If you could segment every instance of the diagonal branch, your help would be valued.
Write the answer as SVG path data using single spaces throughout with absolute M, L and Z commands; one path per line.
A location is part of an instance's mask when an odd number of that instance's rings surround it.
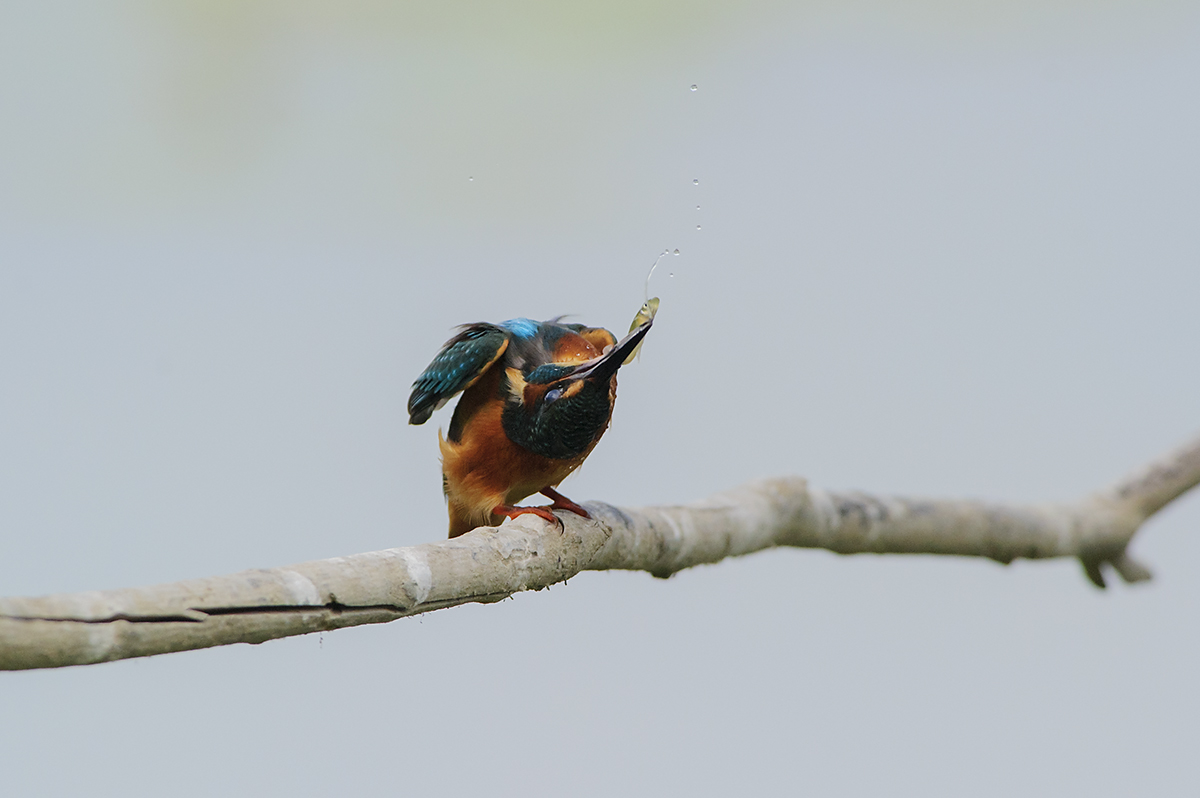
M 840 553 L 916 553 L 987 557 L 1005 563 L 1020 558 L 1076 557 L 1096 586 L 1105 586 L 1101 566 L 1108 562 L 1126 582 L 1148 580 L 1150 573 L 1127 554 L 1128 543 L 1147 518 L 1200 482 L 1200 441 L 1199 437 L 1107 489 L 1072 503 L 1021 506 L 965 500 L 924 500 L 821 490 L 796 477 L 756 482 L 692 505 L 628 510 L 589 502 L 592 521 L 563 512 L 564 531 L 527 514 L 498 528 L 482 528 L 452 540 L 142 588 L 0 600 L 0 669 L 60 667 L 243 642 L 249 643 L 367 623 L 378 623 L 470 602 L 496 602 L 519 591 L 544 588 L 586 570 L 643 570 L 661 578 L 690 567 L 777 546 L 820 548 Z

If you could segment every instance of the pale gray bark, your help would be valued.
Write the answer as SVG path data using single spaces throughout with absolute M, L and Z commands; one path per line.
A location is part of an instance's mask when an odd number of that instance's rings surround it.
M 544 588 L 586 570 L 643 570 L 663 578 L 685 568 L 777 546 L 820 548 L 842 553 L 920 553 L 987 557 L 1005 563 L 1017 558 L 1076 557 L 1093 583 L 1105 586 L 1101 566 L 1107 563 L 1128 582 L 1149 579 L 1149 572 L 1126 553 L 1128 542 L 1146 519 L 1200 481 L 1200 439 L 1194 440 L 1107 489 L 1071 503 L 1020 506 L 965 500 L 924 500 L 821 490 L 796 477 L 753 483 L 693 505 L 629 510 L 588 502 L 592 520 L 561 512 L 563 531 L 529 514 L 498 528 L 482 528 L 453 540 L 150 587 L 0 600 L 0 669 L 59 667 L 242 642 L 257 643 L 270 639 L 394 619 L 470 602 L 496 602 L 518 591 Z

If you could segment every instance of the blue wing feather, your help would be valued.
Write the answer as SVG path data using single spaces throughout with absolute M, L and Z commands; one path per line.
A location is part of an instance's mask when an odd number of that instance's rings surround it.
M 410 424 L 419 425 L 428 420 L 434 411 L 446 404 L 451 398 L 471 385 L 501 356 L 508 347 L 509 337 L 507 331 L 493 324 L 479 323 L 464 327 L 461 332 L 449 341 L 414 383 L 408 404 Z

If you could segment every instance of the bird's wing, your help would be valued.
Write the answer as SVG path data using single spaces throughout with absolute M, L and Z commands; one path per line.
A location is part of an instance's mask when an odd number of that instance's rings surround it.
M 480 323 L 464 326 L 458 334 L 447 342 L 432 362 L 414 383 L 408 404 L 410 424 L 419 425 L 428 420 L 434 411 L 442 407 L 453 397 L 473 384 L 503 355 L 509 344 L 509 336 L 503 329 L 491 324 Z

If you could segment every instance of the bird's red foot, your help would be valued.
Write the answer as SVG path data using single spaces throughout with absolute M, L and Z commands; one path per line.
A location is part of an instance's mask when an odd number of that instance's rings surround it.
M 553 523 L 561 529 L 564 527 L 561 520 L 554 516 L 549 507 L 543 507 L 539 506 L 531 507 L 520 507 L 505 505 L 499 505 L 492 509 L 492 514 L 506 517 L 511 519 L 523 514 L 533 514 Z
M 586 509 L 567 498 L 552 488 L 548 487 L 540 491 L 543 495 L 552 500 L 552 504 L 548 507 L 551 509 L 566 510 L 583 517 L 590 519 L 590 515 Z

